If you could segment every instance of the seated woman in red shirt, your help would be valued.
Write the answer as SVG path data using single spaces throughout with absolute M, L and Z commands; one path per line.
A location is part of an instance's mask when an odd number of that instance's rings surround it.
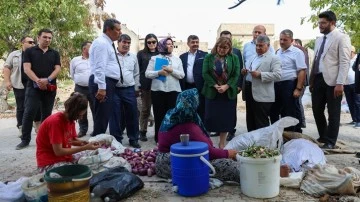
M 88 142 L 77 138 L 75 127 L 75 121 L 83 116 L 86 112 L 88 100 L 85 96 L 79 93 L 72 93 L 70 97 L 65 102 L 65 111 L 53 114 L 43 121 L 39 129 L 36 140 L 36 153 L 37 165 L 40 172 L 46 171 L 52 168 L 68 164 L 72 164 L 72 154 L 86 150 L 94 150 L 102 146 L 97 142 Z M 78 146 L 73 148 L 70 146 Z
M 156 175 L 163 178 L 171 178 L 170 155 L 170 149 L 171 145 L 180 142 L 180 134 L 189 134 L 189 141 L 199 141 L 208 144 L 209 152 L 209 157 L 214 168 L 215 168 L 216 172 L 215 178 L 225 181 L 233 181 L 240 182 L 239 169 L 238 162 L 234 161 L 237 151 L 235 150 L 227 150 L 215 148 L 197 112 L 197 110 L 199 103 L 198 92 L 195 88 L 184 91 L 177 96 L 176 107 L 168 111 L 162 122 L 158 136 L 158 152 L 156 159 Z

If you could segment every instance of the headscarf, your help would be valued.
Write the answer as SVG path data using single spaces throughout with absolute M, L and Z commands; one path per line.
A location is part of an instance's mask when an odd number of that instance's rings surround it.
M 158 49 L 159 53 L 163 55 L 167 55 L 172 54 L 168 52 L 168 49 L 166 44 L 167 40 L 171 40 L 172 42 L 174 41 L 170 38 L 166 38 L 161 40 L 160 40 L 158 44 Z
M 161 132 L 165 132 L 169 130 L 175 126 L 179 124 L 192 122 L 199 126 L 207 136 L 209 136 L 202 121 L 197 112 L 197 110 L 199 103 L 199 96 L 198 92 L 196 88 L 191 88 L 193 89 L 186 90 L 180 93 L 177 98 L 175 108 L 168 110 L 168 111 L 163 120 L 159 131 Z

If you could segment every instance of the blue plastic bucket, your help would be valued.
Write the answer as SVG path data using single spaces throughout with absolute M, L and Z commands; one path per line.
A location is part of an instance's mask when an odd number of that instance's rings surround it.
M 186 196 L 197 196 L 208 192 L 209 186 L 209 168 L 211 168 L 214 176 L 215 170 L 209 162 L 209 156 L 208 145 L 202 142 L 189 141 L 189 145 L 185 146 L 180 143 L 173 144 L 170 149 L 171 160 L 172 178 L 173 186 L 177 186 L 177 191 L 179 195 Z

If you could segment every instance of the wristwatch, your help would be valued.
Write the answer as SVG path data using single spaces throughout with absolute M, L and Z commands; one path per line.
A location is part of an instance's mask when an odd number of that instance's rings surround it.
M 50 83 L 51 83 L 52 80 L 49 76 L 47 79 L 49 84 Z

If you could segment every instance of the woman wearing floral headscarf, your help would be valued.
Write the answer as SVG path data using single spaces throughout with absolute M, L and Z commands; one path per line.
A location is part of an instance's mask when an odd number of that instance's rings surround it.
M 172 53 L 174 48 L 173 45 L 173 41 L 170 37 L 159 41 L 158 46 L 158 50 L 160 54 L 152 57 L 149 63 L 145 73 L 145 77 L 152 79 L 151 90 L 151 98 L 153 106 L 154 117 L 155 121 L 155 142 L 158 143 L 158 132 L 162 121 L 167 111 L 175 106 L 177 96 L 181 91 L 179 80 L 185 77 L 183 69 L 182 63 L 179 57 L 174 56 Z M 155 62 L 158 58 L 167 60 L 168 65 L 163 65 L 160 70 L 155 70 Z
M 224 148 L 225 144 L 225 140 L 228 132 L 233 130 L 236 124 L 236 108 L 237 86 L 238 79 L 240 72 L 240 66 L 238 57 L 232 53 L 232 43 L 229 38 L 221 37 L 220 36 L 210 54 L 205 57 L 203 64 L 203 72 L 204 86 L 201 93 L 205 96 L 205 125 L 207 130 L 213 132 L 220 132 L 220 137 L 219 148 Z
M 209 157 L 216 171 L 215 179 L 216 178 L 227 181 L 235 181 L 239 182 L 239 176 L 238 163 L 232 160 L 235 156 L 237 152 L 236 150 L 226 150 L 215 148 L 197 112 L 197 110 L 199 103 L 199 96 L 196 88 L 186 90 L 179 94 L 176 101 L 176 107 L 168 111 L 162 122 L 160 129 L 158 138 L 159 138 L 158 148 L 159 152 L 156 158 L 156 175 L 163 178 L 171 178 L 170 155 L 169 153 L 171 145 L 180 142 L 180 134 L 189 134 L 189 141 L 198 141 L 206 143 L 209 149 Z

